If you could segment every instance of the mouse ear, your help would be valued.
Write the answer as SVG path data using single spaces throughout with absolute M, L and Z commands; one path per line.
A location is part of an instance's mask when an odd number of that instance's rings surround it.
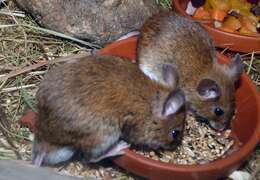
M 219 88 L 215 81 L 214 81 L 210 79 L 202 79 L 199 83 L 199 84 L 196 89 L 200 97 L 204 100 L 211 100 L 216 98 L 220 96 L 220 93 Z
M 185 104 L 185 98 L 184 93 L 180 90 L 176 90 L 169 94 L 169 96 L 167 97 L 163 107 L 162 114 L 163 116 L 167 116 L 172 115 L 178 112 L 181 107 Z
M 163 64 L 162 67 L 162 75 L 163 79 L 166 83 L 168 85 L 172 88 L 176 88 L 178 84 L 179 77 L 178 76 L 177 70 L 171 65 L 167 64 Z
M 244 68 L 244 67 L 241 56 L 237 53 L 234 58 L 233 57 L 228 65 L 229 69 L 227 73 L 230 78 L 234 81 L 238 81 L 243 72 Z

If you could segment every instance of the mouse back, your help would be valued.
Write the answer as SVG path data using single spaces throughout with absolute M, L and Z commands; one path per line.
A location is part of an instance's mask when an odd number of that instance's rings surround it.
M 188 79 L 183 77 L 198 77 L 197 74 L 206 73 L 207 69 L 210 69 L 214 60 L 215 62 L 215 55 L 214 44 L 206 31 L 199 23 L 170 11 L 165 11 L 150 17 L 144 24 L 141 29 L 141 33 L 138 42 L 137 55 L 137 59 L 139 66 L 146 75 L 158 82 L 166 86 L 172 86 L 165 82 L 162 77 L 162 64 L 168 64 L 176 68 L 180 77 L 182 77 L 182 82 L 187 82 Z

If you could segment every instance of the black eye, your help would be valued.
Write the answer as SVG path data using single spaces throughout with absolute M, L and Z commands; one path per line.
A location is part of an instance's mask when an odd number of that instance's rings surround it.
M 176 137 L 177 139 L 180 133 L 180 131 L 178 130 L 172 130 L 171 135 L 172 133 L 172 138 L 176 139 Z
M 225 113 L 224 112 L 221 108 L 218 107 L 214 109 L 216 110 L 214 111 L 216 116 L 221 116 Z

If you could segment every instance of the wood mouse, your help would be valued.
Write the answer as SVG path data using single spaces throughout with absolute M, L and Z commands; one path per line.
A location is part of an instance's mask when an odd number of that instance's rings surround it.
M 37 98 L 38 116 L 35 123 L 35 136 L 33 146 L 33 163 L 39 166 L 44 165 L 54 165 L 69 160 L 77 150 L 83 151 L 87 161 L 92 162 L 96 162 L 104 158 L 121 154 L 123 149 L 129 147 L 128 143 L 139 146 L 143 146 L 155 149 L 174 149 L 180 142 L 182 138 L 186 113 L 184 93 L 179 89 L 171 90 L 151 80 L 139 69 L 137 65 L 132 63 L 129 59 L 109 56 L 89 56 L 51 69 L 45 76 L 44 80 L 40 83 L 36 98 Z M 165 79 L 172 80 L 175 76 L 172 68 L 165 68 L 162 75 Z
M 145 74 L 153 80 L 167 87 L 174 89 L 178 83 L 177 81 L 165 81 L 163 74 L 164 65 L 172 66 L 176 71 L 179 76 L 179 81 L 180 88 L 184 90 L 185 96 L 190 105 L 188 110 L 193 112 L 197 120 L 208 123 L 212 128 L 221 131 L 228 127 L 235 111 L 235 84 L 239 79 L 243 71 L 243 66 L 241 58 L 238 54 L 227 64 L 223 65 L 219 64 L 216 57 L 216 51 L 212 40 L 207 32 L 199 23 L 195 21 L 172 12 L 165 11 L 154 15 L 148 19 L 142 26 L 137 48 L 137 61 L 140 68 Z

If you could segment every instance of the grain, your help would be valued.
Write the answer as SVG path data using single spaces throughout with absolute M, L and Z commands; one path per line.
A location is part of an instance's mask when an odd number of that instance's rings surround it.
M 229 150 L 234 147 L 234 138 L 232 138 L 230 128 L 221 133 L 215 131 L 206 125 L 196 121 L 194 117 L 188 114 L 186 121 L 183 140 L 181 145 L 177 147 L 176 151 L 163 151 L 159 152 L 159 155 L 153 151 L 133 150 L 142 155 L 146 157 L 165 162 L 180 164 L 190 165 L 195 164 L 204 164 L 216 160 L 216 159 L 224 157 Z

